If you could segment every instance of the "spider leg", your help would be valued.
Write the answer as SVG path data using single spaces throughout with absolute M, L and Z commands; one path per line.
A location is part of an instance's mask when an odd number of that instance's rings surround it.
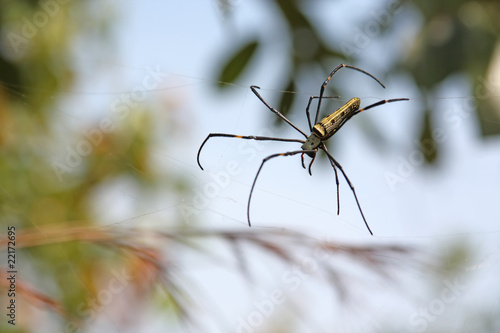
M 200 162 L 200 154 L 203 147 L 208 140 L 212 137 L 226 137 L 231 138 L 248 139 L 260 141 L 272 141 L 291 142 L 295 142 L 302 143 L 306 142 L 304 140 L 296 139 L 277 138 L 273 137 L 255 136 L 244 136 L 231 134 L 219 133 L 210 133 L 203 142 L 200 147 L 197 154 L 197 162 L 202 171 L 203 170 L 204 170 Z
M 331 159 L 329 157 L 329 161 L 334 171 L 335 175 L 336 184 L 337 188 L 337 215 L 341 214 L 340 213 L 340 204 L 339 189 L 340 185 L 338 175 L 337 169 L 335 165 Z M 327 152 L 326 144 L 325 146 L 323 143 L 322 148 L 325 152 Z
M 309 110 L 311 103 L 313 99 L 320 98 L 319 96 L 310 96 L 306 109 L 306 114 L 310 130 L 312 133 L 313 125 L 315 125 L 311 123 L 310 115 Z M 340 96 L 323 96 L 323 98 L 340 98 Z
M 315 154 L 312 159 L 308 167 L 308 171 L 311 176 L 312 176 L 311 167 L 316 157 L 316 154 Z M 301 156 L 301 160 L 302 166 L 305 170 L 306 168 L 304 160 L 304 154 L 306 153 L 302 153 Z
M 323 150 L 326 154 L 330 160 L 330 161 L 334 163 L 336 167 L 340 170 L 349 186 L 350 187 L 355 199 L 359 210 L 366 226 L 371 235 L 373 235 L 373 233 L 370 228 L 366 220 L 363 212 L 359 203 L 354 187 L 350 181 L 342 167 L 333 157 L 333 156 L 324 149 Z
M 332 70 L 332 71 L 322 85 L 320 89 L 319 99 L 317 109 L 315 120 L 315 124 L 319 123 L 318 122 L 318 119 L 321 103 L 326 85 L 328 84 L 330 80 L 337 71 L 344 67 L 353 69 L 362 73 L 372 78 L 380 84 L 381 86 L 385 88 L 385 86 L 375 77 L 371 74 L 357 67 L 351 65 L 341 64 L 340 64 Z
M 388 103 L 402 101 L 409 101 L 409 98 L 398 98 L 396 99 L 382 100 L 380 101 L 365 107 L 357 111 L 355 114 L 357 114 L 363 111 L 365 111 L 374 107 L 382 105 Z
M 308 169 L 308 173 L 309 171 L 310 176 L 312 176 L 312 172 L 311 169 L 312 165 L 315 160 L 316 156 L 316 154 L 315 154 L 312 159 L 310 163 Z
M 282 114 L 277 110 L 270 106 L 256 90 L 261 88 L 260 87 L 253 85 L 250 87 L 252 91 L 262 102 L 266 107 L 280 118 L 283 120 L 307 138 L 308 136 Z
M 247 218 L 249 226 L 251 226 L 250 217 L 249 210 L 250 212 L 250 205 L 252 196 L 257 179 L 265 163 L 269 160 L 276 157 L 281 156 L 291 156 L 302 153 L 311 153 L 315 154 L 318 152 L 315 150 L 299 150 L 295 151 L 292 151 L 283 153 L 279 153 L 270 155 L 263 159 L 263 160 L 259 168 L 252 184 L 248 200 L 247 211 Z

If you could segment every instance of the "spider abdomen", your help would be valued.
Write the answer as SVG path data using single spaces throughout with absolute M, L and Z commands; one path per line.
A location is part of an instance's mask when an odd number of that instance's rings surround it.
M 313 132 L 323 141 L 327 140 L 337 132 L 345 122 L 351 118 L 359 110 L 360 104 L 360 98 L 352 98 L 352 99 L 328 116 L 324 118 L 318 123 L 313 127 Z

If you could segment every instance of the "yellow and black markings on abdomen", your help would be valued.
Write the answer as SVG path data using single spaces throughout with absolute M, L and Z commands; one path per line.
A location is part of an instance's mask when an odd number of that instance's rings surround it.
M 352 98 L 352 99 L 328 116 L 324 118 L 317 124 L 313 128 L 313 132 L 323 141 L 327 140 L 337 132 L 345 122 L 351 118 L 359 109 L 360 105 L 360 98 Z

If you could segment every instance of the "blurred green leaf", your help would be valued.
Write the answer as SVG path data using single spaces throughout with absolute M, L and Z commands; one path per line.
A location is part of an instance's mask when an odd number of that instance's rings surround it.
M 499 107 L 485 100 L 477 93 L 477 89 L 483 90 L 488 87 L 481 87 L 494 58 L 495 47 L 498 43 L 498 36 L 499 22 L 497 18 L 500 11 L 500 6 L 498 2 L 486 1 L 468 1 L 462 0 L 454 2 L 450 1 L 440 2 L 427 0 L 414 3 L 421 11 L 424 19 L 424 23 L 414 43 L 409 57 L 405 63 L 406 68 L 410 70 L 420 88 L 430 91 L 434 89 L 448 77 L 456 73 L 466 73 L 474 84 L 474 91 L 478 107 L 477 111 L 483 136 L 500 134 L 500 125 L 498 118 Z
M 290 78 L 284 90 L 286 91 L 281 95 L 281 97 L 278 106 L 278 110 L 283 114 L 286 116 L 288 115 L 293 105 L 296 95 L 297 94 L 293 93 L 295 90 L 295 86 L 294 82 L 292 78 Z M 278 118 L 276 118 L 275 121 L 278 125 L 281 125 L 285 123 Z
M 500 134 L 500 110 L 498 104 L 496 105 L 489 100 L 483 100 L 479 99 L 476 103 L 477 107 L 477 115 L 479 122 L 481 130 L 482 135 L 485 136 L 497 135 Z
M 235 82 L 245 69 L 250 61 L 254 55 L 259 45 L 258 40 L 253 40 L 243 46 L 229 57 L 218 76 L 218 85 L 221 89 L 227 87 L 227 83 L 231 83 Z
M 441 17 L 439 18 L 434 18 L 422 32 L 418 42 L 414 45 L 418 50 L 412 54 L 412 58 L 410 61 L 410 67 L 416 80 L 419 85 L 431 88 L 438 84 L 450 74 L 462 69 L 464 64 L 464 50 L 462 46 L 465 42 L 462 27 L 457 21 L 449 17 Z
M 433 129 L 432 123 L 431 114 L 430 110 L 427 110 L 424 115 L 423 124 L 419 141 L 419 145 L 426 161 L 430 164 L 434 163 L 437 159 L 438 155 L 438 147 L 432 133 Z

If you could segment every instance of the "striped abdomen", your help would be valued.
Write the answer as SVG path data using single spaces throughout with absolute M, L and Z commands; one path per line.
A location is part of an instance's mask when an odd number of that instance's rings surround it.
M 356 114 L 359 109 L 360 105 L 360 98 L 352 98 L 352 99 L 328 116 L 324 118 L 317 124 L 313 128 L 313 133 L 317 136 L 323 141 L 327 140 L 337 132 L 346 121 Z

